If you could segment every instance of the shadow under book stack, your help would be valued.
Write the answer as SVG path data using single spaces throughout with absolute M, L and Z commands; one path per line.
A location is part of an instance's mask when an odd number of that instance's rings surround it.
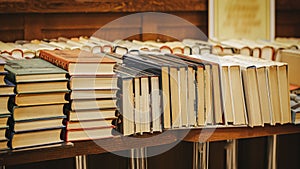
M 42 50 L 40 53 L 40 58 L 47 60 L 68 71 L 70 77 L 69 86 L 71 92 L 68 98 L 70 103 L 65 110 L 67 117 L 65 120 L 66 129 L 64 135 L 65 141 L 72 141 L 89 140 L 110 137 L 115 135 L 113 128 L 112 121 L 116 118 L 115 114 L 116 110 L 116 94 L 118 89 L 117 84 L 117 78 L 113 70 L 116 63 L 116 61 L 99 54 L 93 54 L 89 52 L 77 50 L 56 50 L 52 51 L 48 50 Z
M 6 77 L 7 73 L 4 69 L 4 67 L 6 63 L 5 61 L 0 59 L 0 151 L 7 150 L 8 148 L 7 144 L 9 138 L 6 133 L 9 129 L 8 120 L 11 116 L 11 112 L 8 109 L 8 104 L 9 98 L 14 96 L 14 85 L 6 79 L 5 80 L 5 75 Z
M 48 62 L 41 59 L 28 59 L 24 60 L 8 60 L 5 69 L 9 72 L 7 78 L 16 85 L 15 90 L 16 96 L 9 101 L 9 109 L 13 112 L 13 116 L 9 120 L 10 131 L 9 134 L 12 138 L 9 143 L 9 147 L 13 149 L 17 149 L 30 148 L 60 144 L 64 141 L 61 138 L 61 132 L 64 127 L 62 123 L 64 117 L 63 110 L 64 104 L 67 103 L 64 96 L 69 92 L 67 85 L 66 71 L 63 70 Z

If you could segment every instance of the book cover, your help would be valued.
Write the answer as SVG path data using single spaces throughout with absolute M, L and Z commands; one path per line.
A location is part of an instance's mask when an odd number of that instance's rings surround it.
M 116 63 L 116 61 L 110 58 L 106 57 L 105 58 L 105 54 L 94 54 L 90 52 L 77 50 L 52 50 L 54 51 L 46 50 L 42 50 L 40 53 L 39 57 L 48 61 L 68 71 L 71 76 L 74 75 L 86 75 L 109 74 L 113 74 L 113 68 Z
M 7 75 L 7 79 L 14 83 L 30 81 L 51 81 L 54 79 L 58 80 L 61 79 L 66 79 L 65 76 L 67 72 L 64 70 L 44 60 L 37 58 L 36 59 L 16 60 L 9 60 L 5 66 L 5 69 L 10 73 Z

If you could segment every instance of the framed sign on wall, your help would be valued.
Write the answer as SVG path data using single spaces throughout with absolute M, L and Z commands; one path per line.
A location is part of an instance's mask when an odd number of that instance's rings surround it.
M 256 39 L 273 40 L 275 35 L 275 0 L 209 0 L 209 38 L 222 40 L 227 39 L 237 38 Z

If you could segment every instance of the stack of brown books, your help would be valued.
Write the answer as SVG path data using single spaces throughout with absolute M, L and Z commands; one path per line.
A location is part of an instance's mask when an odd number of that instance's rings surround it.
M 65 71 L 50 63 L 41 59 L 24 59 L 20 60 L 13 60 L 7 61 L 5 68 L 8 72 L 7 79 L 11 81 L 16 85 L 15 90 L 16 96 L 9 101 L 9 108 L 13 114 L 12 118 L 9 119 L 11 141 L 9 145 L 12 149 L 18 149 L 36 147 L 61 143 L 63 142 L 60 136 L 63 126 L 62 122 L 64 117 L 63 110 L 64 104 L 67 103 L 65 96 L 68 91 L 67 84 L 66 71 Z
M 70 104 L 66 108 L 64 113 L 68 116 L 65 120 L 66 129 L 64 135 L 64 139 L 67 141 L 73 141 L 97 139 L 101 138 L 110 137 L 114 135 L 113 131 L 114 125 L 112 125 L 112 121 L 116 118 L 115 114 L 116 108 L 116 93 L 118 89 L 117 82 L 117 78 L 113 71 L 116 61 L 100 54 L 94 54 L 90 52 L 77 50 L 56 50 L 52 51 L 48 50 L 42 50 L 40 53 L 40 58 L 47 60 L 68 71 L 70 77 L 69 86 L 71 92 L 68 97 Z

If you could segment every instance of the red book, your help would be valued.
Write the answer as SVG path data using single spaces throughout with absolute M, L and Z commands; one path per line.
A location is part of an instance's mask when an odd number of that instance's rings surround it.
M 116 63 L 116 61 L 110 58 L 106 57 L 105 58 L 105 54 L 94 54 L 90 52 L 78 50 L 42 50 L 40 53 L 39 57 L 52 63 L 68 71 L 71 76 L 76 75 L 103 75 L 114 74 L 113 72 L 113 68 Z

